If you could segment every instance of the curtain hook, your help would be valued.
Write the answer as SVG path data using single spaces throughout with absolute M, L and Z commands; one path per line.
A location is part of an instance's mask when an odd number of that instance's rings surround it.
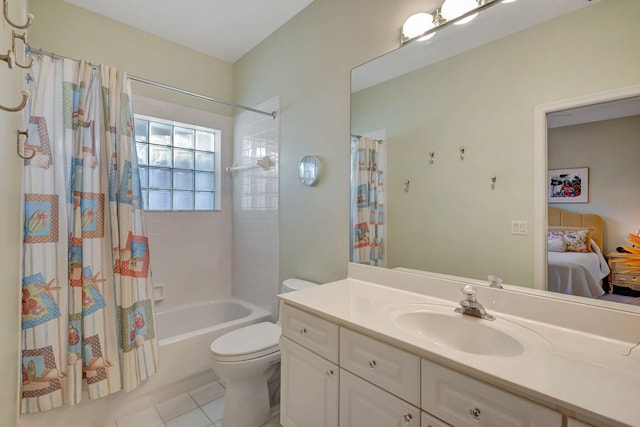
M 22 154 L 26 154 L 27 148 L 26 148 L 28 144 L 26 143 L 26 139 L 28 139 L 28 130 L 23 131 L 19 130 L 17 130 L 17 153 L 19 157 L 25 160 L 29 160 L 33 158 L 36 154 L 36 150 L 30 150 L 33 152 L 28 156 Z M 20 146 L 20 138 L 21 134 L 25 136 L 25 141 L 23 153 L 21 153 Z

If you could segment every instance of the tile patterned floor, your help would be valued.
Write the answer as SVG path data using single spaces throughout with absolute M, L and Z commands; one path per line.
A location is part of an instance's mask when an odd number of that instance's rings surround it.
M 114 427 L 222 427 L 224 392 L 224 387 L 217 381 L 187 393 L 179 395 L 139 412 L 117 419 Z M 280 427 L 278 415 L 263 427 Z

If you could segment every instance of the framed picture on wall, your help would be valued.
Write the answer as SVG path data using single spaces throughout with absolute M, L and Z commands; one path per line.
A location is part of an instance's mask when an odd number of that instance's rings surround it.
M 548 178 L 547 182 L 548 188 L 548 203 L 589 203 L 588 197 L 589 175 L 589 168 L 574 168 L 572 169 L 560 169 L 548 170 Z

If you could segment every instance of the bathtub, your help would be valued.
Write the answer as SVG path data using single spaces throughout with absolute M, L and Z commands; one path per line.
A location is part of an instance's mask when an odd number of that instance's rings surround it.
M 264 321 L 272 321 L 271 313 L 243 300 L 232 298 L 225 300 L 191 303 L 173 309 L 156 312 L 156 329 L 159 340 L 159 371 L 149 379 L 149 385 L 154 389 L 182 381 L 190 377 L 213 373 L 210 363 L 210 345 L 217 338 L 227 332 L 240 327 Z
M 90 401 L 85 394 L 82 402 L 72 408 L 65 408 L 20 417 L 20 427 L 48 427 L 54 425 L 79 425 L 70 420 L 83 420 L 81 425 L 102 426 L 113 426 L 115 420 L 120 417 L 138 412 L 186 392 L 196 389 L 217 379 L 210 365 L 210 345 L 214 339 L 229 331 L 239 327 L 263 321 L 269 321 L 273 318 L 270 313 L 245 301 L 233 299 L 193 303 L 169 310 L 156 312 L 156 329 L 159 339 L 159 371 L 130 393 L 119 392 L 105 398 Z

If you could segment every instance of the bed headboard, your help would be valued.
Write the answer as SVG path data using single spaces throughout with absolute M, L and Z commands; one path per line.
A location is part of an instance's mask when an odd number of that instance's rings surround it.
M 581 214 L 567 211 L 552 207 L 548 207 L 548 226 L 556 226 L 579 227 L 592 228 L 591 238 L 592 238 L 604 254 L 603 239 L 603 221 L 600 216 L 593 214 Z

